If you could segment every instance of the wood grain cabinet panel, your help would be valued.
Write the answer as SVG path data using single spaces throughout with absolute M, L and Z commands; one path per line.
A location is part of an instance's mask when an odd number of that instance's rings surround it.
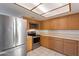
M 49 46 L 49 40 L 48 36 L 41 36 L 40 39 L 40 44 L 43 46 L 48 48 Z
M 49 39 L 49 48 L 54 50 L 54 45 L 55 47 L 54 42 L 54 38 L 53 37 L 49 37 L 50 41 Z
M 76 56 L 77 54 L 77 43 L 76 45 L 77 41 L 64 39 L 64 54 L 71 56 Z
M 61 17 L 63 18 L 59 18 L 58 21 L 59 23 L 57 29 L 67 29 L 67 19 L 69 18 L 65 17 Z
M 42 27 L 41 25 L 42 29 L 48 30 L 57 29 L 61 30 L 60 29 L 62 30 L 63 29 L 71 30 L 69 29 L 74 30 L 72 29 L 76 30 L 74 29 L 78 30 L 79 28 L 79 13 L 77 14 L 67 15 L 65 16 L 54 18 L 47 20 L 46 20 L 42 22 Z
M 63 44 L 63 39 L 58 38 L 54 37 L 51 37 L 49 42 L 51 42 L 49 44 L 51 45 L 49 46 L 51 50 L 52 49 L 55 50 L 61 53 L 63 53 L 63 48 L 64 50 L 63 46 L 64 42 Z
M 79 14 L 75 14 L 75 15 L 68 16 L 67 25 L 68 29 L 79 29 Z
M 40 42 L 41 46 L 43 46 L 50 49 L 57 51 L 63 54 L 71 56 L 75 56 L 79 55 L 79 42 L 78 41 L 66 39 L 54 37 L 42 36 L 40 38 Z
M 41 28 L 42 26 L 42 30 L 46 30 L 45 29 L 49 30 L 51 28 L 51 24 L 50 21 L 43 21 L 42 24 Z
M 64 44 L 63 39 L 57 38 L 55 38 L 54 43 L 54 50 L 59 51 L 57 52 L 63 53 L 64 49 L 64 45 L 62 44 Z
M 26 45 L 26 47 L 27 51 L 31 51 L 32 49 L 32 36 L 27 36 Z
M 55 50 L 61 53 L 63 53 L 63 39 L 56 38 L 54 37 L 42 36 L 41 37 L 41 41 L 40 41 L 42 46 L 46 47 L 50 49 Z
M 79 55 L 79 40 L 78 42 L 78 46 L 77 44 L 78 50 L 77 49 L 78 52 L 78 57 Z

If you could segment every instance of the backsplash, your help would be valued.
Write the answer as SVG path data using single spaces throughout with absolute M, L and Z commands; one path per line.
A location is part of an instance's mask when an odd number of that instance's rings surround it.
M 38 30 L 37 33 L 38 31 L 40 35 L 50 36 L 54 37 L 67 38 L 68 39 L 79 40 L 79 30 Z

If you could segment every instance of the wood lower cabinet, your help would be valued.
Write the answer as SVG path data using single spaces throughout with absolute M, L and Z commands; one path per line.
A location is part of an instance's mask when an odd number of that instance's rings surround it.
M 77 41 L 73 40 L 70 40 L 64 39 L 64 54 L 72 56 L 76 56 L 77 54 Z
M 63 53 L 63 39 L 56 38 L 54 37 L 42 36 L 41 37 L 41 41 L 40 41 L 42 46 L 47 47 L 47 48 L 55 50 L 61 53 Z
M 50 44 L 49 42 L 50 46 L 49 44 L 50 49 L 56 50 L 57 51 L 61 53 L 63 53 L 63 48 L 64 50 L 63 46 L 64 42 L 63 44 L 63 39 L 60 39 L 55 37 L 51 37 L 50 42 L 49 40 Z
M 41 36 L 40 39 L 40 44 L 45 47 L 49 48 L 49 37 L 47 36 Z
M 54 50 L 59 51 L 57 52 L 63 53 L 64 48 L 63 43 L 64 45 L 63 39 L 57 38 L 55 38 L 54 41 Z
M 49 44 L 49 48 L 54 50 L 54 45 L 55 47 L 54 42 L 54 38 L 52 37 L 50 37 Z
M 27 51 L 31 51 L 32 49 L 32 36 L 27 36 L 26 45 L 26 47 Z
M 45 47 L 56 51 L 69 56 L 75 56 L 79 55 L 79 42 L 75 40 L 64 39 L 62 38 L 51 37 L 45 36 L 41 36 L 41 37 L 40 41 L 41 45 Z
M 78 42 L 78 46 L 77 44 L 78 50 L 77 49 L 78 52 L 78 57 L 79 55 L 79 40 Z

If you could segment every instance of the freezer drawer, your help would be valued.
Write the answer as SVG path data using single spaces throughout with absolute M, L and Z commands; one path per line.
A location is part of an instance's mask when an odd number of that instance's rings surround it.
M 0 53 L 0 56 L 26 56 L 25 47 L 26 46 L 22 45 L 17 47 L 16 47 L 8 50 L 4 52 Z

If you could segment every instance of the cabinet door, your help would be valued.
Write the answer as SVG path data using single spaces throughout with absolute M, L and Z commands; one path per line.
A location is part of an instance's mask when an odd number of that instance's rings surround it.
M 64 44 L 63 39 L 59 38 L 55 38 L 54 43 L 54 50 L 59 51 L 57 52 L 63 53 L 64 48 Z
M 54 37 L 50 37 L 49 44 L 49 48 L 54 50 L 55 44 L 54 46 L 55 43 L 54 42 L 55 38 Z
M 69 18 L 65 17 L 59 18 L 59 22 L 58 20 L 59 23 L 57 29 L 67 29 L 67 19 Z
M 77 47 L 78 45 L 78 57 L 79 55 L 79 40 L 78 43 Z
M 32 49 L 32 37 L 30 36 L 28 36 L 26 42 L 26 47 L 27 51 L 31 51 Z
M 45 30 L 50 29 L 51 25 L 50 27 L 51 24 L 50 21 L 43 21 L 42 24 L 42 29 Z
M 51 28 L 49 29 L 66 29 L 67 27 L 67 17 L 63 17 L 61 18 L 57 18 L 50 21 L 51 23 Z
M 67 25 L 68 25 L 68 29 L 79 29 L 79 14 L 75 14 L 75 15 L 68 16 Z
M 47 36 L 41 36 L 40 39 L 40 44 L 43 46 L 48 48 L 49 46 L 49 42 L 48 44 L 49 40 Z
M 49 45 L 50 44 L 49 46 L 51 50 L 52 49 L 55 50 L 61 53 L 63 53 L 63 48 L 64 50 L 63 46 L 64 42 L 63 44 L 63 39 L 52 37 L 51 37 Z
M 77 42 L 78 41 L 70 40 L 65 39 L 64 42 L 64 54 L 68 55 L 73 56 L 77 55 L 77 44 L 76 46 Z

